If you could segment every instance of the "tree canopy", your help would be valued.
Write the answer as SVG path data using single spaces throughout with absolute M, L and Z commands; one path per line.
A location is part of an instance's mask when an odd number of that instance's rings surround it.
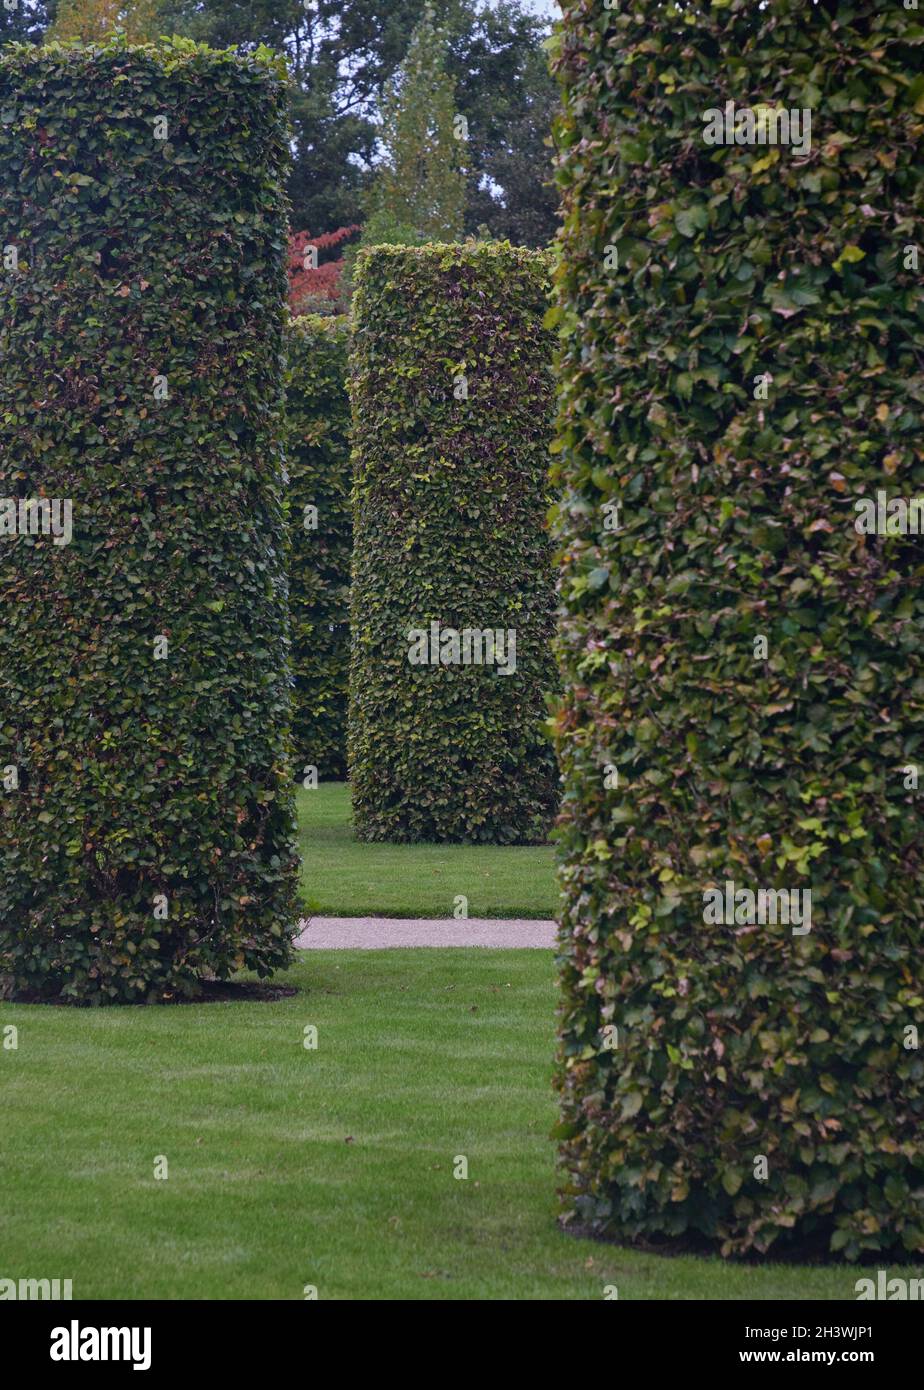
M 456 109 L 455 83 L 446 70 L 447 34 L 435 24 L 433 9 L 428 5 L 412 34 L 407 55 L 386 88 L 382 112 L 382 139 L 386 151 L 373 190 L 370 207 L 395 219 L 430 240 L 455 241 L 462 235 L 465 206 L 465 178 L 460 158 L 465 122 Z
M 287 56 L 293 78 L 293 160 L 289 183 L 293 226 L 322 233 L 361 221 L 381 148 L 381 120 L 386 87 L 407 55 L 412 34 L 421 17 L 421 0 L 416 0 L 263 0 L 73 0 L 22 0 L 12 13 L 0 6 L 0 40 L 40 40 L 57 18 L 57 37 L 78 26 L 91 35 L 98 19 L 142 37 L 148 32 L 185 35 L 215 46 L 250 50 L 263 43 Z M 447 33 L 446 73 L 455 84 L 457 111 L 467 120 L 465 232 L 486 225 L 494 236 L 534 245 L 546 244 L 555 232 L 557 199 L 551 185 L 550 150 L 544 145 L 558 97 L 541 48 L 547 26 L 522 8 L 521 0 L 502 0 L 493 8 L 480 8 L 476 0 L 432 0 L 435 23 Z

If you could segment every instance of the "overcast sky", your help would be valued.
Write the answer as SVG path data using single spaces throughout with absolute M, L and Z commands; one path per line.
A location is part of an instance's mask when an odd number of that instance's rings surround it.
M 544 18 L 560 18 L 560 7 L 554 0 L 521 0 L 522 7 Z M 494 0 L 487 1 L 493 4 Z

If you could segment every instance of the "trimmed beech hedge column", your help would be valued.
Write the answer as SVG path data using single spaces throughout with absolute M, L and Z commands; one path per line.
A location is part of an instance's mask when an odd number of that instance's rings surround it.
M 924 85 L 920 18 L 897 3 L 671 6 L 644 2 L 616 9 L 570 0 L 554 58 L 565 92 L 557 136 L 565 222 L 560 288 L 563 374 L 558 468 L 564 618 L 560 641 L 569 690 L 557 723 L 565 786 L 560 1085 L 564 1196 L 571 1221 L 630 1240 L 716 1243 L 722 1252 L 910 1253 L 924 1251 L 924 958 L 921 921 L 924 716 L 924 535 L 862 531 L 866 497 L 910 498 L 924 490 L 921 418 Z M 760 142 L 760 105 L 770 109 L 777 143 Z
M 543 729 L 544 693 L 553 689 L 553 572 L 546 528 L 551 349 L 542 321 L 547 304 L 546 257 L 505 243 L 374 248 L 358 257 L 351 383 L 355 477 L 351 695 L 349 744 L 356 832 L 366 840 L 531 842 L 543 839 L 557 798 L 552 748 Z
M 289 961 L 296 865 L 286 720 L 289 702 L 281 474 L 281 418 L 285 277 L 286 82 L 281 63 L 214 52 L 180 40 L 172 47 L 6 48 L 0 61 L 0 226 L 7 251 L 0 281 L 0 770 L 0 970 L 15 990 L 101 1003 L 142 1001 L 193 990 L 204 971 L 224 977 L 240 966 L 265 974 Z
M 350 406 L 347 385 L 349 322 L 346 316 L 328 317 L 309 315 L 294 320 L 290 329 L 286 411 L 287 459 L 290 483 L 288 493 L 291 547 L 289 567 L 294 687 L 293 736 L 296 776 L 303 778 L 306 766 L 314 767 L 320 779 L 340 779 L 346 775 L 346 727 L 349 675 L 349 602 L 352 543 L 350 427 Z

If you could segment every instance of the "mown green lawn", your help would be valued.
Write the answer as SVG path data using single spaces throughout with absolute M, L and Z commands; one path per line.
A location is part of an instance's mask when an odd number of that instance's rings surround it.
M 298 789 L 302 900 L 305 910 L 319 915 L 417 917 L 452 917 L 456 895 L 467 896 L 469 917 L 555 918 L 559 906 L 552 847 L 515 847 L 463 845 L 402 845 L 361 843 L 355 839 L 351 825 L 349 784 L 326 783 L 313 790 Z
M 308 1283 L 325 1299 L 603 1299 L 605 1285 L 616 1285 L 619 1299 L 854 1298 L 851 1269 L 726 1265 L 715 1259 L 661 1258 L 564 1236 L 555 1225 L 554 1146 L 547 1137 L 556 1112 L 549 1084 L 555 993 L 552 961 L 544 951 L 433 950 L 305 953 L 287 978 L 300 992 L 281 1001 L 97 1010 L 3 1005 L 0 1023 L 18 1026 L 18 1050 L 0 1050 L 1 1273 L 5 1277 L 72 1278 L 74 1298 L 301 1299 Z M 305 1024 L 319 1028 L 317 1051 L 303 1047 Z M 452 1176 L 457 1155 L 468 1159 L 467 1181 Z M 157 1156 L 167 1157 L 169 1177 L 154 1180 Z

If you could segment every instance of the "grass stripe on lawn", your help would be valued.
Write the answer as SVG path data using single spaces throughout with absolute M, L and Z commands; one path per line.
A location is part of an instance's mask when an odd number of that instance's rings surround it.
M 300 992 L 279 1001 L 100 1010 L 4 1005 L 0 1022 L 19 1026 L 19 1049 L 1 1052 L 3 1207 L 0 1276 L 73 1278 L 75 1298 L 302 1298 L 304 1284 L 316 1284 L 320 1298 L 483 1299 L 600 1299 L 606 1284 L 617 1284 L 620 1298 L 852 1298 L 856 1272 L 843 1268 L 743 1267 L 697 1258 L 660 1258 L 563 1236 L 555 1226 L 553 1100 L 549 1084 L 556 998 L 552 962 L 544 951 L 428 950 L 311 952 L 284 978 Z M 306 1023 L 319 1028 L 317 1051 L 302 1046 Z M 452 1177 L 457 1155 L 468 1158 L 468 1180 Z M 168 1180 L 153 1178 L 158 1154 L 169 1160 Z
M 350 789 L 347 783 L 323 783 L 314 790 L 298 790 L 299 845 L 301 856 L 303 906 L 306 914 L 346 916 L 453 917 L 456 895 L 467 896 L 469 917 L 555 919 L 559 900 L 551 846 L 444 845 L 364 843 L 356 840 L 351 826 Z

